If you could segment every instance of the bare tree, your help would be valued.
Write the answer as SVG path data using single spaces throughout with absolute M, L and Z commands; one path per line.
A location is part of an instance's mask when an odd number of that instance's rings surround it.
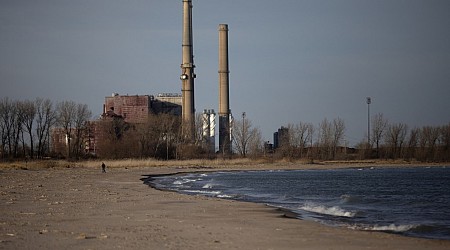
M 380 143 L 383 136 L 387 127 L 388 123 L 387 119 L 385 119 L 382 113 L 379 113 L 372 117 L 372 139 L 371 141 L 375 143 L 376 147 L 376 150 L 377 158 L 379 158 Z M 372 146 L 371 144 L 369 148 L 373 147 Z
M 10 123 L 11 109 L 10 107 L 11 105 L 8 97 L 6 97 L 0 100 L 0 125 L 1 137 L 2 157 L 10 156 L 9 155 L 10 151 L 8 142 L 10 138 L 10 132 L 11 128 Z
M 333 127 L 332 132 L 333 136 L 332 147 L 332 157 L 333 159 L 336 157 L 337 149 L 341 142 L 344 137 L 345 129 L 345 125 L 344 121 L 340 118 L 335 118 L 333 121 Z
M 440 129 L 437 127 L 426 126 L 421 129 L 421 130 L 419 142 L 420 147 L 420 151 L 421 151 L 419 159 L 423 160 L 430 161 L 434 160 L 436 157 L 435 152 L 436 154 L 436 149 L 437 145 L 436 145 L 440 135 Z
M 177 149 L 176 148 L 176 144 L 179 140 L 179 136 L 181 132 L 181 121 L 179 118 L 169 114 L 159 114 L 158 117 L 160 129 L 161 132 L 159 136 L 161 142 L 166 145 L 163 146 L 164 150 L 161 150 L 161 152 L 165 152 L 164 154 L 160 154 L 159 157 L 167 160 L 176 156 L 170 153 Z M 196 146 L 193 148 L 197 149 L 200 148 L 201 137 L 202 133 L 201 130 L 196 130 Z M 201 116 L 197 116 L 197 118 L 201 118 Z M 192 157 L 194 156 L 189 156 Z
M 303 153 L 304 151 L 311 139 L 312 134 L 311 132 L 311 128 L 313 128 L 313 125 L 309 123 L 300 122 L 297 124 L 288 124 L 289 137 L 290 147 L 292 147 L 292 152 L 291 152 L 293 157 L 298 157 L 303 158 Z
M 440 160 L 443 161 L 449 161 L 450 159 L 450 122 L 449 124 L 442 126 L 440 130 L 441 130 L 440 142 L 441 148 L 441 152 Z
M 313 124 L 312 123 L 308 123 L 307 128 L 307 137 L 309 141 L 309 147 L 307 154 L 308 154 L 307 157 L 309 157 L 311 161 L 312 163 L 314 159 L 313 145 L 314 147 L 313 140 L 315 132 L 315 128 Z
M 13 155 L 16 159 L 19 155 L 19 148 L 21 137 L 23 140 L 23 117 L 21 113 L 22 111 L 20 108 L 20 101 L 13 101 L 13 117 L 12 115 L 13 121 Z M 22 144 L 24 148 L 25 147 L 24 142 Z
M 27 100 L 28 101 L 21 102 L 19 103 L 19 107 L 22 123 L 25 129 L 28 134 L 30 145 L 30 150 L 29 155 L 32 160 L 34 157 L 34 144 L 33 125 L 36 114 L 36 109 L 35 102 Z M 23 139 L 23 145 L 25 151 L 25 143 Z
M 66 137 L 66 141 L 67 151 L 66 156 L 69 160 L 72 156 L 72 143 L 73 131 L 75 126 L 76 112 L 77 105 L 75 102 L 71 101 L 63 101 L 57 104 L 57 119 L 58 125 L 62 127 L 64 131 Z
M 416 153 L 416 149 L 418 142 L 419 138 L 420 130 L 416 128 L 414 128 L 410 130 L 410 131 L 408 139 L 407 152 L 405 156 L 406 159 L 409 160 L 413 157 L 414 157 Z
M 160 114 L 156 115 L 150 115 L 146 123 L 136 124 L 136 136 L 139 146 L 140 157 L 154 157 L 164 159 L 175 158 L 177 153 L 177 146 L 181 139 L 181 120 L 177 117 L 170 114 Z M 193 152 L 185 152 L 189 154 Z M 186 157 L 192 157 L 191 155 Z
M 331 122 L 329 122 L 326 118 L 321 122 L 319 124 L 318 142 L 319 154 L 322 159 L 330 159 L 332 154 L 332 145 L 333 139 L 332 126 Z
M 329 160 L 330 159 L 334 159 L 336 156 L 337 150 L 344 136 L 345 130 L 345 125 L 344 121 L 340 118 L 336 118 L 330 123 L 326 118 L 319 124 L 318 143 L 319 153 L 321 158 Z
M 253 130 L 253 136 L 249 139 L 248 148 L 248 154 L 253 157 L 257 157 L 263 154 L 264 152 L 264 145 L 262 137 L 262 134 L 260 130 L 261 129 L 255 128 Z
M 385 134 L 386 139 L 386 143 L 387 143 L 391 153 L 391 157 L 395 159 L 396 158 L 400 157 L 403 145 L 405 141 L 407 132 L 407 125 L 402 123 L 399 123 L 395 124 L 391 124 L 388 128 L 386 135 Z
M 17 157 L 20 136 L 22 125 L 21 116 L 19 116 L 18 101 L 10 101 L 7 97 L 0 100 L 0 107 L 2 138 L 2 145 L 6 145 L 8 147 L 3 146 L 4 151 L 10 158 Z
M 203 117 L 201 113 L 196 113 L 195 116 L 195 123 L 194 140 L 194 144 L 197 145 L 201 145 L 201 144 L 203 140 Z
M 236 149 L 241 156 L 246 157 L 248 150 L 249 142 L 255 137 L 258 132 L 258 130 L 252 127 L 252 122 L 248 119 L 245 118 L 244 114 L 242 120 L 235 120 L 232 126 L 233 143 L 234 143 Z
M 73 150 L 74 152 L 74 156 L 78 159 L 83 151 L 82 152 L 83 143 L 84 145 L 85 134 L 87 126 L 87 123 L 90 118 L 92 114 L 92 112 L 87 108 L 89 107 L 85 104 L 77 104 L 76 107 L 75 115 L 74 120 L 75 136 L 75 140 Z
M 56 119 L 56 112 L 53 107 L 52 101 L 48 99 L 37 98 L 35 101 L 36 113 L 36 125 L 37 147 L 37 157 L 39 158 L 43 157 L 48 150 L 49 149 L 48 145 L 50 140 L 50 128 L 55 125 Z

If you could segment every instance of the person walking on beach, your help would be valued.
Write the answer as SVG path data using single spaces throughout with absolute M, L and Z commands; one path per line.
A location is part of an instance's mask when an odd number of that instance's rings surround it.
M 102 168 L 102 173 L 106 173 L 106 166 L 104 162 L 103 161 L 101 166 Z

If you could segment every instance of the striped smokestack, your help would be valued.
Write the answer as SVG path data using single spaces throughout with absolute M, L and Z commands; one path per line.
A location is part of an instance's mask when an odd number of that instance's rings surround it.
M 229 94 L 229 71 L 228 48 L 228 24 L 219 24 L 219 70 L 218 69 L 219 77 L 219 151 L 224 154 L 231 154 L 230 126 L 230 117 Z

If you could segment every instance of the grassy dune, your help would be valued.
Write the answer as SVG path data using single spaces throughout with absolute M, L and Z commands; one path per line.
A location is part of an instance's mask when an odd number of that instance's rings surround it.
M 409 162 L 397 160 L 380 160 L 348 161 L 316 161 L 312 163 L 306 160 L 292 161 L 282 159 L 280 160 L 243 158 L 229 159 L 219 159 L 171 160 L 167 161 L 152 159 L 131 159 L 109 160 L 85 160 L 81 161 L 51 160 L 45 160 L 0 162 L 0 169 L 21 169 L 26 170 L 72 168 L 100 168 L 103 161 L 109 169 L 120 168 L 138 168 L 165 167 L 188 168 L 222 168 L 220 169 L 235 168 L 251 169 L 260 168 L 314 168 L 324 166 L 335 168 L 349 167 L 357 167 L 384 166 L 390 167 L 419 166 L 450 166 L 450 163 L 435 163 Z
M 81 167 L 88 168 L 100 168 L 103 161 L 107 166 L 107 168 L 125 168 L 148 167 L 188 167 L 199 168 L 237 166 L 247 166 L 265 163 L 265 160 L 239 159 L 234 159 L 226 160 L 218 159 L 210 160 L 206 159 L 186 160 L 175 160 L 165 161 L 153 159 L 121 159 L 119 160 L 90 160 L 73 162 L 64 160 L 46 160 L 24 161 L 0 162 L 0 169 L 29 169 L 31 170 L 35 169 L 58 168 L 77 168 Z

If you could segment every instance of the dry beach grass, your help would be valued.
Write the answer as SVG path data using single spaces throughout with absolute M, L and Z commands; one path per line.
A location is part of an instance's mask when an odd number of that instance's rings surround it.
M 315 165 L 284 162 L 275 163 L 257 162 L 246 160 L 224 161 L 220 160 L 208 161 L 164 162 L 152 160 L 107 161 L 108 173 L 101 174 L 99 161 L 72 163 L 60 161 L 17 163 L 3 163 L 0 167 L 0 249 L 205 249 L 450 249 L 450 241 L 411 238 L 390 234 L 375 232 L 365 232 L 339 228 L 327 227 L 313 222 L 286 218 L 282 212 L 263 205 L 197 196 L 190 196 L 156 190 L 144 185 L 141 179 L 148 175 L 164 174 L 180 172 L 246 169 L 271 169 L 334 168 L 348 166 L 349 163 L 326 163 Z M 376 163 L 354 163 L 357 167 L 371 166 Z

